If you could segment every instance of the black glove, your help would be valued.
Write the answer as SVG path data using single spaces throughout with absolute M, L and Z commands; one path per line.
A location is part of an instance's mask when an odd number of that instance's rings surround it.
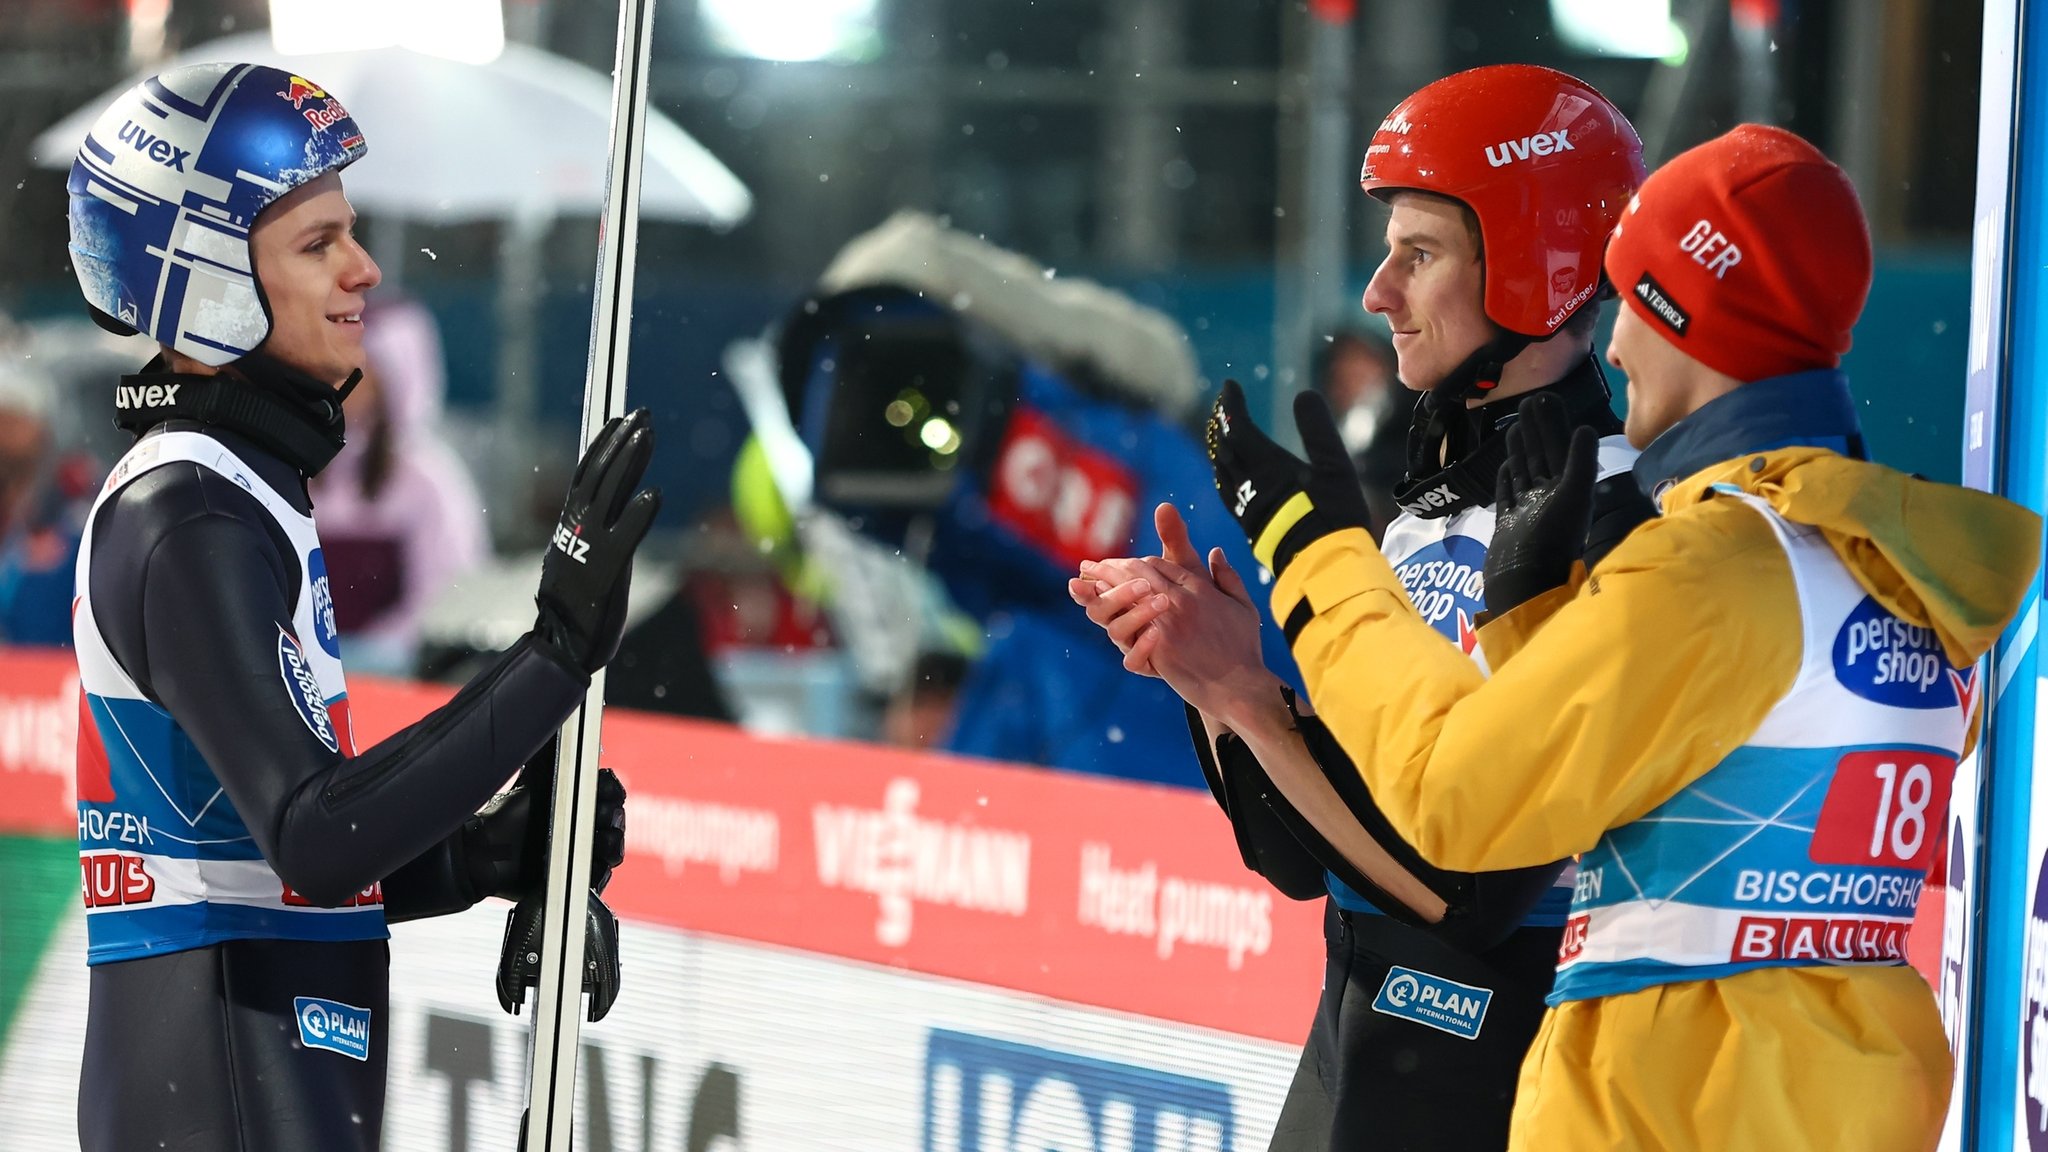
M 1250 418 L 1238 382 L 1225 380 L 1206 427 L 1206 443 L 1217 489 L 1250 541 L 1258 561 L 1277 574 L 1305 547 L 1323 536 L 1347 528 L 1366 528 L 1371 521 L 1362 487 L 1326 401 L 1319 393 L 1306 392 L 1295 397 L 1295 420 L 1309 460 L 1303 461 L 1267 437 Z
M 1589 569 L 1594 568 L 1640 524 L 1659 515 L 1656 505 L 1641 489 L 1632 471 L 1620 471 L 1597 481 L 1594 486 L 1591 504 L 1591 520 L 1584 560 Z
M 540 953 L 544 936 L 542 898 L 536 897 L 519 902 L 509 913 L 495 983 L 501 1009 L 516 1017 L 525 1002 L 525 989 L 537 986 L 540 976 Z M 617 919 L 594 890 L 585 896 L 585 958 L 580 990 L 590 996 L 585 1019 L 594 1023 L 604 1018 L 618 995 L 621 977 Z
M 624 625 L 633 554 L 661 505 L 658 488 L 635 493 L 654 446 L 646 408 L 608 422 L 579 462 L 543 562 L 538 594 L 537 634 L 587 673 L 601 668 L 616 654 Z
M 531 826 L 536 810 L 532 790 L 526 786 L 523 779 L 467 822 L 463 830 L 464 852 L 476 899 L 496 895 L 516 902 L 541 897 L 546 883 L 546 851 L 533 851 L 533 844 L 546 845 L 546 832 L 535 835 Z M 614 868 L 623 862 L 625 843 L 625 788 L 612 771 L 599 768 L 589 888 L 602 893 Z M 556 742 L 552 741 L 536 757 L 554 758 Z
M 1583 557 L 1591 521 L 1592 496 L 1597 467 L 1597 435 L 1592 427 L 1569 425 L 1564 404 L 1554 396 L 1539 393 L 1520 404 L 1518 421 L 1506 431 L 1506 457 L 1498 473 L 1495 504 L 1496 524 L 1484 565 L 1485 600 L 1490 613 L 1501 614 L 1569 581 L 1573 564 Z

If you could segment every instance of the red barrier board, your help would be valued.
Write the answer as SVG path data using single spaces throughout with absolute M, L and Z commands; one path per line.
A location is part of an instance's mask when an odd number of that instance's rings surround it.
M 1320 904 L 1288 901 L 1242 867 L 1223 817 L 1204 793 L 846 742 L 763 738 L 721 725 L 608 709 L 600 757 L 629 788 L 628 858 L 606 895 L 621 917 L 816 952 L 1290 1043 L 1303 1039 L 1321 978 Z M 67 653 L 0 648 L 0 832 L 67 836 L 75 829 L 72 751 L 78 712 L 75 672 Z M 453 689 L 357 677 L 349 693 L 357 747 L 367 747 L 437 707 Z M 1924 973 L 1938 957 L 1941 901 L 1923 898 L 1911 950 Z
M 75 744 L 79 706 L 76 665 L 69 651 L 0 646 L 0 834 L 76 835 Z
M 608 709 L 600 757 L 628 787 L 628 861 L 613 878 L 606 900 L 624 918 L 817 952 L 1291 1043 L 1304 1038 L 1319 986 L 1322 960 L 1320 905 L 1289 902 L 1240 865 L 1226 823 L 1206 794 L 855 743 L 761 738 L 727 726 Z M 73 832 L 72 751 L 77 714 L 75 673 L 67 654 L 0 648 L 0 832 L 64 835 Z M 349 709 L 357 747 L 368 747 L 446 701 L 453 689 L 354 677 Z

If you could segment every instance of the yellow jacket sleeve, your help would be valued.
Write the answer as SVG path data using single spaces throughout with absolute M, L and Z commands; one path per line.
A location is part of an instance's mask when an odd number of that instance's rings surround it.
M 1311 545 L 1289 565 L 1273 592 L 1275 617 L 1302 622 L 1292 645 L 1314 705 L 1350 756 L 1393 827 L 1440 868 L 1476 871 L 1533 866 L 1591 849 L 1604 831 L 1642 816 L 1708 770 L 1747 739 L 1795 680 L 1802 654 L 1799 606 L 1787 558 L 1765 517 L 1735 499 L 1711 499 L 1638 528 L 1561 607 L 1538 600 L 1522 606 L 1545 618 L 1489 678 L 1411 612 L 1395 575 L 1363 531 L 1338 532 Z
M 1484 614 L 1476 637 L 1490 669 L 1499 669 L 1525 646 L 1548 620 L 1574 599 L 1588 576 L 1582 565 L 1575 565 L 1570 579 L 1566 584 L 1539 595 L 1503 615 Z

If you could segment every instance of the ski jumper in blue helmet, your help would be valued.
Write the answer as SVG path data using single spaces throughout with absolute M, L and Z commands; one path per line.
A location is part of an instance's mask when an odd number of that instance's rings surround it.
M 361 304 L 378 271 L 355 240 L 338 173 L 365 154 L 364 136 L 339 100 L 313 81 L 268 67 L 221 63 L 177 69 L 144 81 L 118 98 L 82 143 L 69 180 L 72 259 L 87 303 L 102 326 L 155 338 L 163 354 L 114 387 L 116 422 L 137 436 L 93 502 L 78 563 L 72 625 L 82 694 L 77 773 L 82 894 L 87 914 L 90 993 L 78 1117 L 83 1152 L 282 1148 L 357 1152 L 380 1147 L 389 1033 L 387 923 L 463 910 L 489 895 L 523 897 L 539 884 L 544 861 L 524 849 L 534 805 L 519 787 L 478 812 L 529 759 L 550 755 L 551 738 L 617 644 L 631 555 L 657 503 L 650 492 L 628 501 L 651 449 L 643 413 L 609 426 L 579 470 L 563 515 L 590 545 L 580 565 L 555 549 L 543 563 L 537 625 L 444 706 L 386 741 L 358 748 L 338 646 L 327 570 L 305 483 L 342 447 L 344 396 L 360 375 Z M 623 857 L 623 790 L 601 783 L 595 884 Z M 601 480 L 618 499 L 593 509 L 588 495 Z

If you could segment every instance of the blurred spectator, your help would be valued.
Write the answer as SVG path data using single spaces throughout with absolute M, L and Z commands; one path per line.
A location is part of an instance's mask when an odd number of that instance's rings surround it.
M 627 631 L 606 676 L 606 701 L 608 705 L 731 723 L 736 719 L 710 663 L 699 607 L 687 584 L 680 584 L 654 613 Z
M 346 401 L 348 447 L 311 483 L 341 639 L 350 670 L 401 675 L 414 673 L 422 613 L 433 598 L 485 560 L 489 545 L 481 502 L 470 473 L 442 436 L 440 426 L 446 372 L 438 329 L 429 311 L 416 303 L 401 301 L 376 304 L 365 316 L 366 370 L 362 381 Z
M 692 574 L 689 582 L 698 589 L 700 612 L 723 659 L 727 679 L 781 666 L 781 678 L 801 677 L 818 655 L 837 649 L 852 683 L 840 729 L 826 729 L 816 713 L 802 717 L 802 731 L 878 740 L 909 748 L 941 748 L 955 728 L 955 701 L 968 669 L 982 650 L 981 624 L 955 607 L 938 581 L 927 571 L 819 509 L 808 509 L 801 524 L 791 511 L 762 439 L 756 434 L 741 447 L 732 475 L 732 518 L 749 563 L 736 556 Z M 742 708 L 742 723 L 760 728 L 756 694 Z M 702 564 L 703 548 L 691 548 L 694 563 Z
M 86 507 L 83 502 L 97 482 L 97 471 L 89 461 L 61 458 L 51 424 L 54 383 L 38 368 L 30 366 L 24 343 L 10 339 L 0 359 L 0 642 L 68 646 L 75 565 Z
M 1339 431 L 1356 467 L 1373 519 L 1370 529 L 1375 541 L 1399 511 L 1392 494 L 1406 472 L 1408 408 L 1413 398 L 1399 382 L 1392 346 L 1382 337 L 1363 328 L 1344 327 L 1325 337 L 1315 350 L 1312 367 L 1312 385 L 1325 396 L 1335 414 Z
M 931 600 L 908 592 L 932 581 L 979 632 L 943 737 L 948 752 L 1163 783 L 1200 787 L 1201 771 L 1187 747 L 1185 710 L 1161 680 L 1128 675 L 1117 653 L 1074 612 L 1066 588 L 1080 561 L 1114 547 L 1155 554 L 1162 548 L 1149 509 L 1172 502 L 1247 573 L 1256 564 L 1220 500 L 1201 444 L 1187 428 L 1202 389 L 1186 335 L 1171 318 L 1109 288 L 1062 275 L 929 216 L 905 211 L 849 242 L 818 282 L 816 294 L 792 309 L 777 338 L 777 365 L 788 426 L 810 455 L 810 507 L 796 517 L 803 546 L 824 568 L 835 588 L 828 602 L 848 649 L 884 648 L 902 660 L 874 662 L 893 677 L 872 687 L 911 710 L 897 731 L 920 729 L 913 652 L 947 650 L 921 641 Z M 1261 634 L 1272 667 L 1292 669 L 1281 629 L 1270 622 Z M 936 691 L 921 702 L 928 721 L 945 698 Z
M 954 729 L 960 693 L 971 666 L 971 660 L 962 653 L 947 651 L 928 651 L 918 657 L 907 686 L 887 704 L 883 716 L 881 739 L 888 744 L 911 749 L 937 749 L 946 747 Z
M 41 485 L 42 474 L 50 449 L 50 434 L 46 418 L 49 406 L 49 386 L 35 371 L 12 359 L 0 363 L 0 540 L 11 539 L 30 510 L 30 504 Z
M 739 718 L 713 666 L 713 651 L 735 644 L 808 644 L 814 628 L 799 625 L 775 595 L 766 564 L 743 545 L 738 528 L 717 513 L 696 531 L 685 549 L 688 564 L 676 572 L 675 585 L 652 613 L 626 629 L 619 653 L 606 670 L 606 704 L 613 706 L 732 723 Z M 653 576 L 654 566 L 644 554 L 635 573 L 636 585 Z M 755 580 L 734 569 L 744 566 L 757 570 Z

